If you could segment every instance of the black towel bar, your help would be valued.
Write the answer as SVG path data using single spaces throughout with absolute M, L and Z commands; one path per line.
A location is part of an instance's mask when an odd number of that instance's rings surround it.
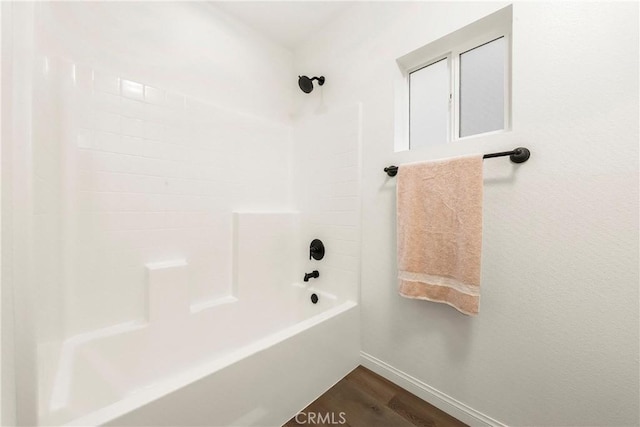
M 497 157 L 510 156 L 510 160 L 515 163 L 522 163 L 527 161 L 530 156 L 530 152 L 527 148 L 523 147 L 519 147 L 511 151 L 492 153 L 483 155 L 483 159 Z M 388 176 L 393 177 L 397 175 L 398 169 L 400 167 L 392 165 L 384 168 L 384 172 L 386 172 Z

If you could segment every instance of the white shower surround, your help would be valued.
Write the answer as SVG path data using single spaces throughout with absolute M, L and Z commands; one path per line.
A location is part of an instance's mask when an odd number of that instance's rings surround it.
M 294 126 L 287 115 L 295 81 L 289 52 L 264 40 L 251 30 L 205 4 L 95 4 L 34 3 L 3 6 L 13 20 L 11 60 L 18 72 L 11 73 L 13 113 L 22 120 L 14 121 L 13 168 L 2 172 L 14 191 L 2 194 L 15 222 L 10 237 L 15 244 L 15 275 L 17 421 L 22 424 L 192 425 L 241 423 L 262 425 L 282 423 L 358 364 L 359 219 L 360 109 L 356 105 L 311 117 Z M 306 260 L 310 239 L 322 238 L 328 253 L 321 263 Z M 216 402 L 194 407 L 193 391 L 205 384 L 198 396 L 217 395 Z M 319 269 L 322 276 L 309 284 L 301 283 L 303 273 Z M 273 384 L 281 384 L 288 397 L 272 395 Z M 255 68 L 271 85 L 249 79 Z M 153 298 L 161 286 L 170 286 L 165 297 Z M 309 301 L 310 291 L 321 296 L 317 306 Z M 176 281 L 161 278 L 163 269 Z M 244 396 L 235 400 L 229 389 Z M 172 406 L 171 417 L 163 411 Z

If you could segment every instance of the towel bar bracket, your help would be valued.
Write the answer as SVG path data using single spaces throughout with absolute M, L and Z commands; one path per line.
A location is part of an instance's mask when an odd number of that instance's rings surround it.
M 398 171 L 398 167 L 396 166 L 390 166 L 384 168 L 384 172 L 386 172 L 389 177 L 394 177 L 396 176 Z
M 483 159 L 496 157 L 509 156 L 511 161 L 515 163 L 523 163 L 527 161 L 530 156 L 530 152 L 527 148 L 523 147 L 519 147 L 511 151 L 494 153 L 487 154 L 483 156 Z
M 527 161 L 530 157 L 530 152 L 527 148 L 523 147 L 519 147 L 514 150 L 514 153 L 510 155 L 510 160 L 515 163 L 523 163 Z

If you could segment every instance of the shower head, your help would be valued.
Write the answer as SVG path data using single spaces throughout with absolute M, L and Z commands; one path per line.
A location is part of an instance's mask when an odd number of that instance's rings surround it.
M 324 76 L 310 78 L 306 76 L 299 76 L 299 80 L 298 83 L 301 90 L 306 93 L 310 93 L 313 89 L 313 80 L 317 80 L 319 85 L 321 86 L 324 84 L 325 80 Z

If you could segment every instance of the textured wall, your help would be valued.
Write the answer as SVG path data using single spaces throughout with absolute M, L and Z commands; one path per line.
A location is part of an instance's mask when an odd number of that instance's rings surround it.
M 513 131 L 410 152 L 393 153 L 395 59 L 494 11 L 504 3 L 420 3 L 374 3 L 357 5 L 343 14 L 297 52 L 296 67 L 300 70 L 317 70 L 328 77 L 322 101 L 327 109 L 362 100 L 363 140 L 363 180 L 362 351 L 487 416 L 510 425 L 636 425 L 638 420 L 638 5 L 630 3 L 516 3 L 513 7 Z M 531 148 L 532 158 L 519 167 L 502 158 L 485 161 L 484 220 L 482 293 L 479 317 L 470 319 L 445 305 L 401 298 L 396 292 L 395 233 L 395 182 L 381 171 L 385 165 L 472 153 L 500 151 L 523 145 Z M 301 116 L 313 110 L 307 105 L 299 104 Z

